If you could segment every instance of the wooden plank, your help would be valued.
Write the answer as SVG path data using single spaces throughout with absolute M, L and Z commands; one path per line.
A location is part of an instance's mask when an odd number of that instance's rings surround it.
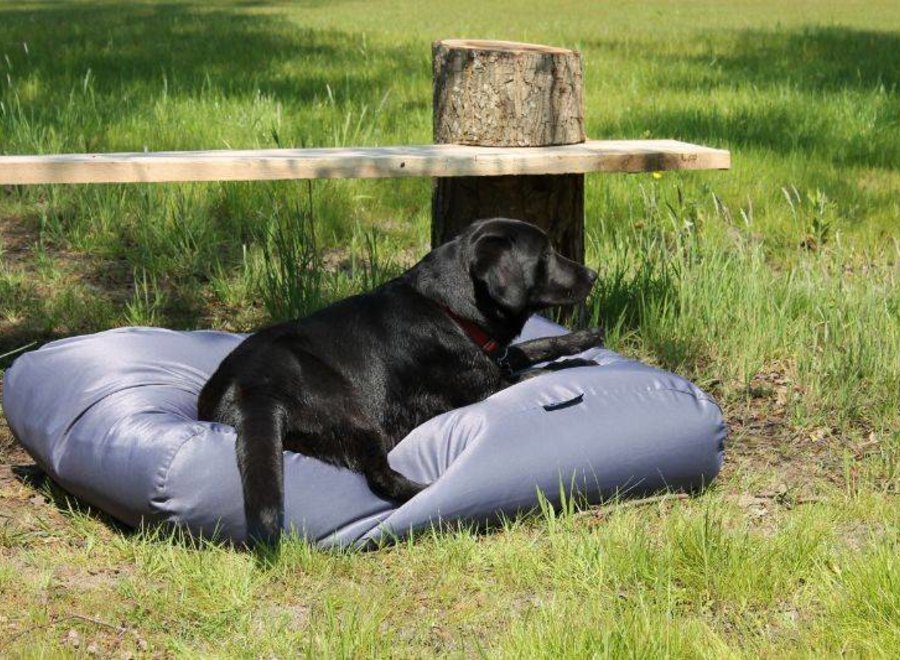
M 213 151 L 0 156 L 0 185 L 46 184 L 278 180 L 336 178 L 437 177 L 555 174 L 599 172 L 635 172 L 702 169 L 726 169 L 730 167 L 730 152 L 669 140 L 645 140 L 641 141 L 590 141 L 580 144 L 550 147 L 484 147 L 453 145 L 437 145 L 318 149 L 231 150 Z

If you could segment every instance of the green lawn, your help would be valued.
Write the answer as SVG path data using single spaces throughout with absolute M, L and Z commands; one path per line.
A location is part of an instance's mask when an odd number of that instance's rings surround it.
M 587 262 L 601 272 L 589 312 L 609 329 L 609 347 L 685 374 L 718 398 L 732 429 L 721 480 L 699 498 L 558 514 L 543 512 L 484 535 L 461 531 L 362 555 L 320 553 L 294 541 L 268 566 L 230 548 L 204 548 L 119 529 L 82 504 L 12 475 L 10 466 L 29 463 L 0 420 L 0 652 L 34 656 L 96 654 L 420 656 L 430 654 L 532 656 L 892 656 L 900 646 L 900 8 L 897 2 L 775 1 L 513 2 L 0 2 L 0 154 L 420 143 L 431 141 L 431 40 L 450 37 L 504 38 L 576 47 L 584 53 L 587 132 L 593 138 L 675 138 L 732 150 L 732 171 L 587 177 Z M 426 180 L 0 188 L 0 370 L 33 342 L 133 323 L 248 330 L 374 285 L 412 263 L 429 249 L 430 183 Z

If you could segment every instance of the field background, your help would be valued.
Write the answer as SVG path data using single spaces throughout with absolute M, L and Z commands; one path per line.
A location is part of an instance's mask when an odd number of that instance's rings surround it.
M 722 479 L 702 496 L 633 508 L 615 504 L 584 512 L 538 513 L 485 536 L 462 531 L 364 555 L 322 554 L 294 541 L 268 565 L 229 548 L 202 548 L 125 530 L 41 480 L 0 420 L 0 653 L 21 655 L 420 655 L 701 657 L 857 655 L 891 657 L 900 644 L 900 7 L 895 1 L 500 2 L 0 2 L 0 154 L 424 143 L 431 138 L 431 40 L 452 37 L 512 39 L 579 48 L 584 56 L 587 133 L 594 138 L 675 138 L 732 150 L 732 171 L 651 175 L 590 175 L 587 180 L 588 263 L 601 272 L 588 320 L 609 327 L 609 347 L 682 373 L 718 397 L 732 429 Z M 428 250 L 430 189 L 428 180 L 0 188 L 0 371 L 23 351 L 49 339 L 130 324 L 247 330 L 371 286 L 411 264 Z

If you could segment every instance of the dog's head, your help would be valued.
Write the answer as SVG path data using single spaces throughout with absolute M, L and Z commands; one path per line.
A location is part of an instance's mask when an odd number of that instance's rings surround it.
M 461 254 L 466 261 L 480 302 L 498 307 L 507 315 L 518 316 L 552 306 L 573 304 L 585 300 L 598 276 L 596 272 L 558 254 L 545 233 L 534 225 L 515 220 L 498 218 L 476 222 L 470 226 L 458 237 L 462 247 Z

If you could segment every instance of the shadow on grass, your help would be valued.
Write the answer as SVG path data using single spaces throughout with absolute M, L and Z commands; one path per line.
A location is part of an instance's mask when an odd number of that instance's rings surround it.
M 647 69 L 656 72 L 651 85 L 659 96 L 704 90 L 712 97 L 721 92 L 728 107 L 713 102 L 672 108 L 664 104 L 642 103 L 645 109 L 632 113 L 615 123 L 599 127 L 604 134 L 631 136 L 649 130 L 653 137 L 675 138 L 695 142 L 764 148 L 780 154 L 803 153 L 839 166 L 856 165 L 896 169 L 900 160 L 900 144 L 896 131 L 896 119 L 900 112 L 900 100 L 896 95 L 900 74 L 900 34 L 834 26 L 781 30 L 745 30 L 706 37 L 706 46 L 681 55 L 668 49 L 647 49 L 640 52 L 624 42 L 588 42 L 589 47 L 615 54 L 623 49 L 648 63 Z
M 46 505 L 54 508 L 66 518 L 85 518 L 101 523 L 111 532 L 128 539 L 143 539 L 152 543 L 170 544 L 189 549 L 200 550 L 210 547 L 229 548 L 242 548 L 242 546 L 226 539 L 219 539 L 215 537 L 193 536 L 190 532 L 174 523 L 162 520 L 143 523 L 138 527 L 133 527 L 120 521 L 105 511 L 68 492 L 47 475 L 37 464 L 11 464 L 11 472 L 21 483 L 47 499 Z M 277 559 L 277 551 L 273 556 Z
M 93 91 L 96 109 L 107 120 L 121 120 L 161 95 L 195 97 L 211 87 L 228 97 L 254 98 L 263 93 L 289 105 L 300 106 L 330 95 L 359 102 L 378 101 L 394 83 L 428 71 L 421 53 L 403 47 L 371 46 L 360 35 L 299 27 L 279 13 L 253 11 L 258 3 L 238 3 L 223 9 L 200 4 L 162 3 L 38 2 L 0 8 L 0 37 L 7 59 L 7 70 L 13 83 L 33 79 L 23 100 L 35 126 L 43 128 L 61 125 L 70 94 Z M 86 144 L 93 151 L 102 150 L 102 137 L 99 144 Z
M 711 108 L 671 109 L 657 109 L 635 114 L 628 123 L 640 126 L 653 126 L 655 133 L 686 141 L 726 145 L 740 154 L 740 147 L 759 148 L 783 155 L 802 154 L 808 159 L 829 162 L 838 167 L 856 166 L 895 169 L 900 161 L 900 141 L 889 137 L 890 128 L 886 123 L 866 132 L 848 132 L 847 127 L 834 120 L 815 113 L 813 108 L 798 108 L 792 101 L 744 107 L 724 112 Z M 828 184 L 840 184 L 836 180 Z
M 36 464 L 18 464 L 10 466 L 14 476 L 25 485 L 40 493 L 47 499 L 49 504 L 65 515 L 87 517 L 102 523 L 113 532 L 126 535 L 133 534 L 134 530 L 120 522 L 107 513 L 94 507 L 77 497 L 67 492 L 57 484 Z
M 0 5 L 0 42 L 5 59 L 0 61 L 0 69 L 11 81 L 0 86 L 0 134 L 8 128 L 10 140 L 0 140 L 0 151 L 50 149 L 61 142 L 63 150 L 141 149 L 140 136 L 129 127 L 153 121 L 153 106 L 162 98 L 191 101 L 198 98 L 234 99 L 247 108 L 262 94 L 285 106 L 285 116 L 310 117 L 310 122 L 291 121 L 281 137 L 272 129 L 271 146 L 321 145 L 335 139 L 356 140 L 362 131 L 349 120 L 363 122 L 363 107 L 377 108 L 389 90 L 417 76 L 430 77 L 426 52 L 400 46 L 368 44 L 363 36 L 332 30 L 301 29 L 269 3 L 243 2 L 215 8 L 202 3 L 32 2 Z M 143 271 L 165 286 L 166 304 L 160 311 L 160 323 L 189 329 L 205 318 L 205 302 L 199 292 L 219 264 L 227 273 L 242 265 L 244 246 L 265 240 L 265 227 L 279 211 L 273 208 L 299 195 L 294 182 L 268 184 L 214 183 L 196 185 L 202 192 L 191 195 L 172 187 L 108 186 L 57 188 L 39 221 L 63 247 L 74 234 L 84 237 L 76 249 L 85 252 L 109 251 L 113 256 L 94 260 L 80 275 L 116 313 L 132 293 L 131 280 Z M 41 343 L 59 336 L 92 331 L 120 319 L 103 319 L 85 310 L 86 323 L 57 323 L 60 313 L 40 312 L 0 334 L 0 355 L 36 340 Z M 318 183 L 324 231 L 331 231 L 352 215 L 353 203 L 342 189 Z M 226 122 L 223 129 L 245 131 L 248 141 L 266 138 L 266 131 L 243 123 L 253 119 L 226 116 L 209 120 Z M 15 202 L 44 194 L 36 189 L 6 191 Z M 401 112 L 383 117 L 386 126 L 405 121 Z M 424 111 L 431 99 L 425 94 L 410 102 Z M 332 124 L 339 130 L 346 117 L 351 129 L 331 136 Z M 190 126 L 165 140 L 180 140 Z M 190 143 L 180 147 L 222 146 Z M 318 99 L 319 112 L 309 111 Z M 373 111 L 365 119 L 374 126 Z M 0 369 L 12 360 L 0 359 Z M 30 307 L 47 307 L 44 300 Z M 162 142 L 153 148 L 173 146 Z
M 37 349 L 44 344 L 57 339 L 63 338 L 64 334 L 44 331 L 26 326 L 21 326 L 10 330 L 0 332 L 0 372 L 10 367 L 19 356 L 29 351 Z
M 797 30 L 778 30 L 772 31 L 748 30 L 739 32 L 731 53 L 716 56 L 714 65 L 724 80 L 757 85 L 766 84 L 771 85 L 789 82 L 803 89 L 819 92 L 853 90 L 869 91 L 882 85 L 888 90 L 895 89 L 900 81 L 900 34 L 832 26 L 828 27 L 808 27 Z

